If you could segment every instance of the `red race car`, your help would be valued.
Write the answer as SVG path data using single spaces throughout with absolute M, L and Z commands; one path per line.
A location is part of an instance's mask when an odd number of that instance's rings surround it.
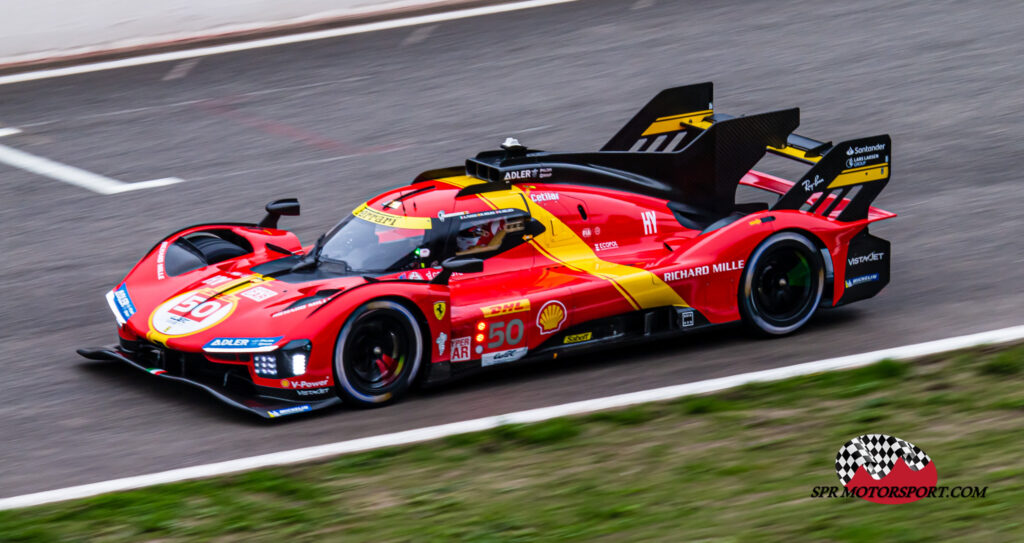
M 890 177 L 890 138 L 885 135 L 831 144 L 792 134 L 799 123 L 798 108 L 738 117 L 713 113 L 710 82 L 662 91 L 598 152 L 556 153 L 527 149 L 511 138 L 498 150 L 481 153 L 461 167 L 429 171 L 362 204 L 308 248 L 276 223 L 281 215 L 299 214 L 297 200 L 272 201 L 260 224 L 220 223 L 188 227 L 161 240 L 106 297 L 118 323 L 119 346 L 78 350 L 86 358 L 120 360 L 159 376 L 201 387 L 234 406 L 271 418 L 304 412 L 335 404 L 382 405 L 402 397 L 417 381 L 435 382 L 482 367 L 528 359 L 550 359 L 605 345 L 687 333 L 738 320 L 765 336 L 795 332 L 821 307 L 833 307 L 875 296 L 889 281 L 890 245 L 868 232 L 868 224 L 896 215 L 870 206 Z M 768 152 L 809 164 L 810 170 L 794 183 L 750 169 Z M 736 202 L 740 185 L 765 196 L 770 202 Z

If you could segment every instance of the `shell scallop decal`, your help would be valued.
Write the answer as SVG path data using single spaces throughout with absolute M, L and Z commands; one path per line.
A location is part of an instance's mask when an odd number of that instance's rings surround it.
M 545 303 L 538 312 L 537 321 L 537 325 L 542 334 L 549 334 L 559 330 L 566 319 L 567 313 L 565 306 L 560 302 L 556 300 L 552 300 Z

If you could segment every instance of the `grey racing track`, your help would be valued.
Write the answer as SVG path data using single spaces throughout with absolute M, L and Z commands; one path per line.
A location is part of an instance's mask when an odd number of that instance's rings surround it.
M 106 196 L 0 164 L 0 297 L 0 497 L 44 490 L 691 381 L 1021 324 L 1024 304 L 1024 186 L 1020 167 L 1024 149 L 1024 41 L 1019 38 L 1024 5 L 1014 1 L 981 3 L 865 1 L 857 3 L 635 1 L 588 1 L 441 23 L 429 30 L 406 28 L 202 58 L 185 76 L 163 80 L 179 63 L 171 62 L 0 86 L 0 125 L 23 129 L 0 144 L 128 182 L 180 176 L 183 184 Z M 420 170 L 456 164 L 512 135 L 536 149 L 595 150 L 656 92 L 668 86 L 714 80 L 717 110 L 737 114 L 800 106 L 802 135 L 835 140 L 890 132 L 894 140 L 893 179 L 876 204 L 901 215 L 872 229 L 893 242 L 893 282 L 879 297 L 847 308 L 820 313 L 801 334 L 778 340 L 755 340 L 733 327 L 690 338 L 526 367 L 509 368 L 418 394 L 395 406 L 367 411 L 341 409 L 280 424 L 263 424 L 202 395 L 117 365 L 84 361 L 73 349 L 114 341 L 114 321 L 102 297 L 149 247 L 174 228 L 199 222 L 259 220 L 264 202 L 280 197 L 299 197 L 305 212 L 282 222 L 308 243 L 374 192 L 410 181 Z

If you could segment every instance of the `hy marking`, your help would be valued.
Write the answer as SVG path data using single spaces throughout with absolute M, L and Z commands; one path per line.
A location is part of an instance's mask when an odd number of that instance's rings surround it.
M 179 183 L 184 180 L 177 178 L 166 178 L 135 183 L 126 183 L 97 174 L 22 151 L 0 144 L 0 162 L 33 173 L 93 191 L 98 193 L 107 195 Z
M 12 74 L 0 77 L 0 85 L 136 66 L 270 47 L 412 26 L 508 12 L 532 8 L 574 2 L 578 0 L 529 0 L 525 1 L 463 9 L 433 14 L 389 20 L 321 30 L 177 51 L 144 55 L 114 60 Z
M 863 366 L 885 359 L 908 359 L 982 345 L 1012 342 L 1024 339 L 1024 325 L 899 347 L 719 378 L 564 404 L 363 438 L 154 473 L 0 499 L 0 510 L 22 508 L 181 481 L 211 477 L 274 466 L 292 464 L 385 447 L 404 445 L 460 434 L 482 431 L 509 424 L 529 423 L 649 402 L 669 400 L 685 396 L 714 392 L 749 383 L 773 381 L 804 375 Z

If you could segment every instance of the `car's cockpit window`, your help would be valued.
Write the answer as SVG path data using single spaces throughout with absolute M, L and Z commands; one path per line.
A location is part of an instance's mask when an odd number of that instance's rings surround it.
M 431 250 L 426 229 L 404 228 L 375 223 L 351 215 L 337 225 L 325 238 L 320 254 L 320 258 L 327 261 L 344 263 L 349 270 L 357 272 L 382 272 L 406 270 L 420 267 L 421 259 L 429 257 Z

